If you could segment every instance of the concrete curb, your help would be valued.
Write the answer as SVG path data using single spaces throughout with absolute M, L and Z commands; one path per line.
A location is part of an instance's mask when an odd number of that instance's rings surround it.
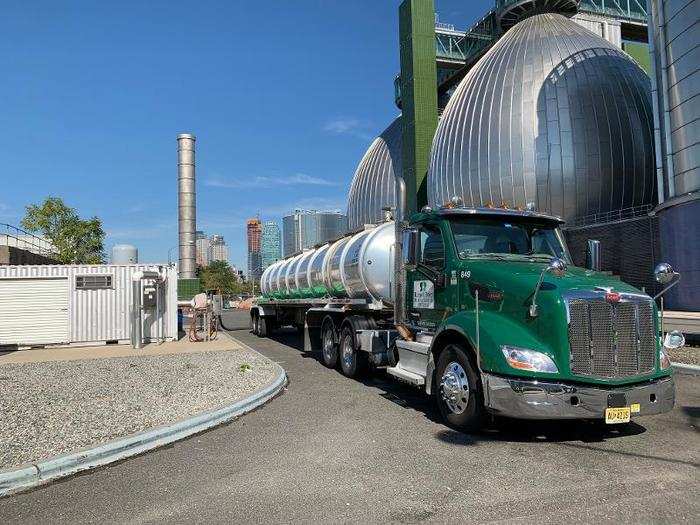
M 254 410 L 274 398 L 287 384 L 286 371 L 276 362 L 277 373 L 271 384 L 258 390 L 246 398 L 225 407 L 157 428 L 116 440 L 82 451 L 59 456 L 25 467 L 0 473 L 0 497 L 25 489 L 40 485 L 52 480 L 111 463 L 157 448 L 219 425 Z
M 700 376 L 700 366 L 681 363 L 677 363 L 673 362 L 672 366 L 675 372 L 679 374 L 689 375 Z

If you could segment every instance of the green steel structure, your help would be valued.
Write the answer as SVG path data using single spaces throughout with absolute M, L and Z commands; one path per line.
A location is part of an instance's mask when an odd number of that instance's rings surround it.
M 437 72 L 435 56 L 435 15 L 433 0 L 404 0 L 399 9 L 399 30 L 401 74 L 401 92 L 406 95 L 402 109 L 403 137 L 403 173 L 407 191 L 407 209 L 409 213 L 419 210 L 427 201 L 427 191 L 425 185 L 432 141 L 437 125 L 437 93 L 435 88 L 437 80 Z

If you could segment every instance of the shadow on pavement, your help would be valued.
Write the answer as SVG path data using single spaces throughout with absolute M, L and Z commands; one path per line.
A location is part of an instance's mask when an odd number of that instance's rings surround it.
M 492 442 L 497 441 L 531 443 L 539 442 L 550 443 L 560 443 L 577 441 L 583 443 L 601 443 L 611 439 L 638 435 L 646 432 L 646 428 L 636 422 L 620 425 L 609 425 L 596 421 L 520 420 L 497 417 L 491 417 L 484 431 L 477 434 L 468 434 L 445 427 L 434 435 L 437 439 L 451 445 L 468 446 L 487 441 Z M 381 391 L 380 396 L 404 408 L 422 413 L 429 420 L 444 426 L 441 415 L 432 399 L 419 390 L 388 377 L 382 370 L 373 370 L 356 380 L 367 386 Z M 304 352 L 302 335 L 295 328 L 281 328 L 268 337 L 273 340 L 298 352 L 304 358 L 318 359 L 316 355 Z

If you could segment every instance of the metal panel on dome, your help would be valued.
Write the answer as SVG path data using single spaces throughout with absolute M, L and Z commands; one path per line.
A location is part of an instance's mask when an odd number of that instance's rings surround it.
M 395 173 L 401 173 L 402 167 L 401 152 L 402 138 L 401 117 L 397 117 L 382 134 L 373 141 L 360 162 L 351 183 L 348 199 L 348 227 L 350 231 L 357 230 L 367 224 L 383 223 L 384 217 L 383 207 L 396 205 L 395 191 Z
M 566 220 L 654 203 L 656 195 L 652 138 L 653 129 L 649 79 L 634 61 L 616 47 L 562 15 L 547 13 L 530 17 L 512 27 L 465 76 L 445 109 L 433 142 L 428 184 L 429 205 L 440 205 L 455 195 L 461 196 L 467 206 L 481 206 L 490 203 L 523 206 L 533 203 L 538 210 L 560 216 Z

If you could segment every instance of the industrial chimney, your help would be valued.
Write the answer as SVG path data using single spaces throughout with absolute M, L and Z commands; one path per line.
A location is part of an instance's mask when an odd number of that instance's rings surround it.
M 179 211 L 178 215 L 179 235 L 179 279 L 196 279 L 196 246 L 195 241 L 196 219 L 195 165 L 195 136 L 191 134 L 181 134 L 177 136 L 178 146 L 178 197 Z

